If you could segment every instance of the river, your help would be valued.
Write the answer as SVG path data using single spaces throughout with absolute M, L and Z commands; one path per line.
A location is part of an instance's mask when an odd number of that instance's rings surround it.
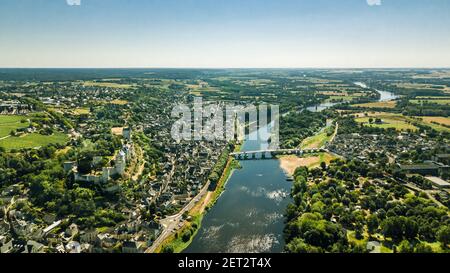
M 227 182 L 225 190 L 215 204 L 204 217 L 200 229 L 190 245 L 184 252 L 191 253 L 208 253 L 212 252 L 223 253 L 231 253 L 242 252 L 247 253 L 282 252 L 284 248 L 283 230 L 284 226 L 284 212 L 290 200 L 289 195 L 292 183 L 286 180 L 286 175 L 280 167 L 278 159 L 270 160 L 256 160 L 240 161 L 241 168 L 233 171 Z M 257 150 L 268 148 L 267 142 L 259 140 L 247 140 L 258 133 L 254 131 L 246 140 L 240 150 L 244 151 Z
M 312 112 L 320 112 L 333 106 L 336 105 L 340 104 L 340 102 L 330 103 L 332 102 L 326 102 L 313 106 L 307 107 L 307 111 L 308 110 Z M 394 100 L 398 98 L 398 96 L 391 92 L 375 89 L 376 92 L 380 94 L 380 97 L 377 101 L 382 102 Z M 369 88 L 365 83 L 361 82 L 354 82 L 354 84 L 361 87 L 365 89 Z
M 285 245 L 283 236 L 284 220 L 283 215 L 288 204 L 291 200 L 289 196 L 292 183 L 287 181 L 285 173 L 280 167 L 279 160 L 274 159 L 270 160 L 256 160 L 240 161 L 241 169 L 233 170 L 226 184 L 226 189 L 219 198 L 214 206 L 204 216 L 201 227 L 192 242 L 184 252 L 189 253 L 218 253 L 235 252 L 253 253 L 270 252 L 275 253 L 283 251 Z M 249 140 L 259 133 L 256 131 L 249 135 L 242 146 L 241 151 L 251 151 L 264 149 L 268 147 L 268 143 L 260 140 Z M 380 95 L 379 101 L 388 101 L 397 98 L 392 92 L 376 90 Z M 339 103 L 324 103 L 306 108 L 310 111 L 317 112 L 328 108 Z M 369 88 L 363 83 L 354 83 L 364 88 Z M 266 127 L 258 129 L 265 133 Z

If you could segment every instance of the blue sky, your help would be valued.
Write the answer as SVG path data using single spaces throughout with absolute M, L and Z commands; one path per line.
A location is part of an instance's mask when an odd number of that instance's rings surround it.
M 82 0 L 80 6 L 70 6 L 63 0 L 0 0 L 0 67 L 450 67 L 450 0 L 381 0 L 381 5 L 370 6 L 365 0 Z

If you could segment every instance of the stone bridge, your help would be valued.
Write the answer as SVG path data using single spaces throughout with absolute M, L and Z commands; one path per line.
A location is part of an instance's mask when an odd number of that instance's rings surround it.
M 267 159 L 271 159 L 276 156 L 281 155 L 296 155 L 301 156 L 305 154 L 309 154 L 321 152 L 328 152 L 328 150 L 324 148 L 314 148 L 312 149 L 272 149 L 252 151 L 247 151 L 230 153 L 230 157 L 231 156 L 238 160 L 254 160 Z

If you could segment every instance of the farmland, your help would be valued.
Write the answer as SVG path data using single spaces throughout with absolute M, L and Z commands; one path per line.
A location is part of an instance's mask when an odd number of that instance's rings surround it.
M 450 99 L 413 99 L 415 100 L 411 100 L 408 102 L 415 104 L 434 104 L 445 105 L 449 105 L 450 103 Z
M 33 148 L 41 147 L 50 144 L 63 144 L 69 139 L 66 135 L 58 132 L 48 136 L 47 135 L 43 135 L 36 133 L 27 134 L 23 136 L 15 137 L 10 137 L 0 140 L 0 147 L 2 147 L 9 151 L 14 149 Z
M 442 117 L 420 116 L 413 117 L 405 116 L 401 114 L 390 113 L 386 112 L 366 112 L 354 114 L 356 122 L 362 123 L 367 126 L 382 128 L 394 128 L 397 130 L 415 130 L 418 128 L 413 124 L 416 124 L 428 126 L 438 131 L 450 131 L 450 119 L 446 117 Z M 375 120 L 377 119 L 381 119 L 381 123 L 376 123 Z M 368 122 L 372 119 L 372 123 Z
M 386 108 L 391 109 L 395 108 L 396 104 L 396 102 L 394 101 L 387 101 L 385 102 L 375 102 L 360 104 L 356 104 L 352 106 L 356 107 L 373 108 Z
M 0 139 L 9 135 L 11 131 L 21 128 L 25 128 L 30 124 L 27 122 L 21 122 L 28 118 L 24 116 L 14 116 L 6 115 L 8 116 L 0 115 Z
M 128 89 L 133 88 L 133 85 L 129 84 L 125 84 L 109 82 L 104 82 L 90 81 L 86 81 L 82 84 L 86 87 L 104 87 L 111 88 L 124 89 Z
M 375 115 L 372 117 L 360 117 L 355 119 L 358 123 L 362 123 L 366 126 L 381 128 L 385 129 L 389 128 L 393 128 L 397 130 L 417 130 L 417 127 L 411 124 L 411 121 L 401 115 L 387 113 L 383 114 Z M 374 120 L 378 119 L 381 121 L 377 122 Z

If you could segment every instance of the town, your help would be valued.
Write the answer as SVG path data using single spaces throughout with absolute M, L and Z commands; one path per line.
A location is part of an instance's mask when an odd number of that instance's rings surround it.
M 43 252 L 78 253 L 118 252 L 127 253 L 160 252 L 181 252 L 196 237 L 202 218 L 221 196 L 232 169 L 240 169 L 239 162 L 263 159 L 290 162 L 292 171 L 285 176 L 293 185 L 291 194 L 295 208 L 288 206 L 286 214 L 286 252 L 352 251 L 363 252 L 392 252 L 407 248 L 401 237 L 394 243 L 386 238 L 392 235 L 384 232 L 384 220 L 369 199 L 403 202 L 412 198 L 411 193 L 431 202 L 429 206 L 445 211 L 445 217 L 439 212 L 442 224 L 433 228 L 433 234 L 448 232 L 449 186 L 449 120 L 440 110 L 448 111 L 448 105 L 442 106 L 440 96 L 421 106 L 424 110 L 437 101 L 436 113 L 419 114 L 404 112 L 421 95 L 414 89 L 397 89 L 382 81 L 376 83 L 377 88 L 392 88 L 395 92 L 390 99 L 384 100 L 377 90 L 358 83 L 379 75 L 372 71 L 354 75 L 350 81 L 336 72 L 308 70 L 290 71 L 288 75 L 249 71 L 216 71 L 210 75 L 204 71 L 192 71 L 188 79 L 178 77 L 175 69 L 146 73 L 139 70 L 128 70 L 119 78 L 110 78 L 107 71 L 92 71 L 97 79 L 85 79 L 83 75 L 42 76 L 40 81 L 0 80 L 0 180 L 0 252 L 37 253 Z M 239 130 L 233 131 L 233 138 L 211 136 L 212 128 L 206 119 L 212 115 L 221 115 L 227 104 L 243 105 L 263 103 L 280 105 L 279 117 L 272 113 L 271 120 L 279 118 L 279 148 L 273 148 L 239 151 L 244 139 L 238 136 Z M 337 227 L 346 226 L 346 238 L 333 245 L 316 245 L 293 228 L 307 213 L 320 213 L 320 219 Z M 173 115 L 173 109 L 182 103 L 193 108 L 199 96 L 204 101 L 200 118 L 184 121 Z M 334 187 L 332 191 L 343 191 L 335 199 L 315 197 L 312 201 L 304 184 L 309 185 L 309 192 L 317 187 Z M 447 245 L 437 246 L 437 235 L 427 236 L 423 230 L 420 247 L 426 250 L 445 251 Z M 194 128 L 189 138 L 173 138 L 173 125 L 181 121 L 186 128 Z M 347 206 L 345 212 L 324 210 L 323 205 L 343 206 L 339 202 Z M 242 132 L 250 134 L 252 126 L 243 114 Z M 222 122 L 225 128 L 235 128 L 232 119 Z M 361 196 L 351 196 L 345 190 L 356 190 Z M 200 131 L 195 131 L 195 123 L 206 124 Z M 366 190 L 370 188 L 378 194 L 374 198 Z M 377 226 L 368 224 L 377 215 Z M 274 134 L 264 141 L 276 141 Z M 336 188 L 336 178 L 342 185 Z M 351 206 L 354 216 L 348 215 Z M 80 79 L 66 80 L 68 76 Z M 241 89 L 239 97 L 234 92 Z M 204 136 L 196 139 L 196 133 Z

